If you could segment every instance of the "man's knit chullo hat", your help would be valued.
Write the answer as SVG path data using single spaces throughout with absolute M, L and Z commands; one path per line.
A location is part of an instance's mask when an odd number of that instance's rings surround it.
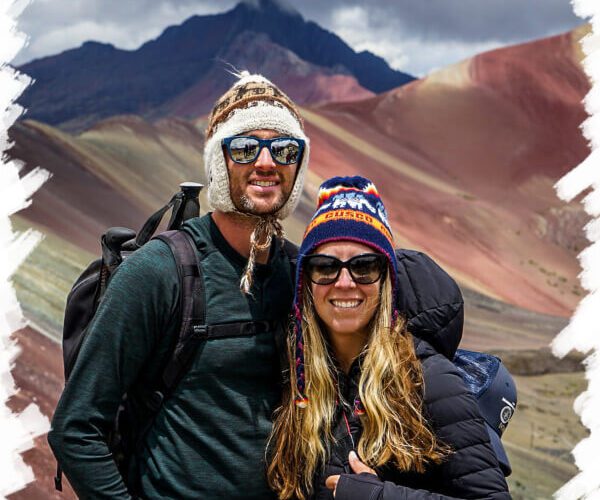
M 298 256 L 296 272 L 296 287 L 294 301 L 296 378 L 298 395 L 295 403 L 300 407 L 305 407 L 308 403 L 305 388 L 304 342 L 302 328 L 302 287 L 311 285 L 303 282 L 303 263 L 306 256 L 314 252 L 319 245 L 335 241 L 354 241 L 365 245 L 386 256 L 389 264 L 388 268 L 392 282 L 394 305 L 397 291 L 397 265 L 394 241 L 384 205 L 374 184 L 368 179 L 358 176 L 352 177 L 335 177 L 324 182 L 320 187 L 317 209 L 305 232 Z M 359 398 L 354 402 L 356 414 L 365 413 Z M 394 319 L 398 316 L 394 307 Z
M 242 134 L 253 130 L 266 129 L 273 130 L 287 136 L 295 137 L 305 141 L 305 145 L 300 163 L 297 168 L 295 183 L 289 196 L 281 208 L 272 214 L 261 216 L 251 238 L 251 246 L 248 264 L 241 283 L 241 289 L 246 293 L 250 293 L 254 263 L 257 250 L 269 247 L 273 234 L 282 237 L 283 232 L 279 222 L 291 214 L 299 202 L 309 158 L 310 145 L 304 131 L 303 123 L 298 110 L 290 98 L 271 82 L 261 75 L 242 72 L 237 82 L 222 96 L 218 99 L 210 115 L 206 135 L 206 142 L 204 152 L 204 162 L 208 185 L 208 199 L 213 208 L 226 212 L 244 213 L 235 207 L 231 198 L 228 172 L 222 144 L 224 138 Z M 276 168 L 290 168 L 284 166 Z

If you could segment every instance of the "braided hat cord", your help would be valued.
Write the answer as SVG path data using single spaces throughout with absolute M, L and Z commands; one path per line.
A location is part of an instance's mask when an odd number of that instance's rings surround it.
M 242 276 L 240 283 L 240 290 L 246 294 L 252 295 L 251 290 L 253 282 L 253 272 L 255 264 L 257 251 L 267 250 L 270 246 L 274 235 L 283 241 L 284 237 L 284 231 L 279 220 L 273 216 L 267 216 L 259 218 L 250 237 L 250 252 L 247 264 Z

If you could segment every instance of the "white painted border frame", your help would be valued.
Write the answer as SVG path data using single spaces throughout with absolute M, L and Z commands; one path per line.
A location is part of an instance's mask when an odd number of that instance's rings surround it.
M 0 498 L 4 497 L 21 489 L 34 479 L 33 472 L 24 462 L 21 456 L 22 452 L 33 447 L 33 438 L 47 431 L 49 424 L 36 405 L 31 403 L 21 414 L 13 414 L 5 404 L 16 391 L 11 371 L 19 350 L 11 336 L 14 331 L 24 326 L 24 319 L 11 282 L 12 275 L 42 237 L 30 230 L 20 234 L 14 233 L 9 216 L 29 205 L 31 196 L 49 177 L 48 172 L 38 168 L 23 177 L 18 176 L 22 164 L 5 159 L 3 153 L 9 146 L 7 130 L 22 113 L 21 107 L 14 104 L 15 99 L 21 94 L 31 80 L 24 75 L 20 74 L 8 65 L 25 43 L 27 38 L 16 28 L 16 19 L 29 2 L 21 0 L 1 0 L 0 5 L 0 153 L 2 157 L 0 161 L 0 443 Z
M 576 15 L 591 19 L 593 31 L 584 41 L 585 68 L 594 85 L 585 100 L 586 109 L 590 115 L 583 126 L 584 135 L 590 142 L 593 151 L 584 162 L 557 183 L 557 194 L 567 202 L 591 186 L 591 191 L 584 200 L 586 211 L 594 218 L 585 229 L 591 245 L 579 255 L 583 269 L 581 276 L 582 285 L 589 293 L 580 303 L 569 325 L 558 335 L 553 344 L 554 353 L 562 357 L 572 349 L 593 353 L 586 360 L 586 376 L 589 382 L 588 389 L 577 398 L 575 408 L 590 431 L 590 436 L 577 445 L 573 452 L 580 473 L 555 494 L 556 499 L 589 498 L 600 498 L 600 459 L 596 450 L 600 449 L 600 324 L 598 320 L 600 305 L 600 0 L 572 0 Z M 10 280 L 19 265 L 40 239 L 40 235 L 31 231 L 15 235 L 8 216 L 28 206 L 30 197 L 48 177 L 47 172 L 37 169 L 24 178 L 19 177 L 20 164 L 2 159 L 0 163 L 0 435 L 3 445 L 0 449 L 0 496 L 5 496 L 20 489 L 33 479 L 32 471 L 23 463 L 20 453 L 33 446 L 33 436 L 47 431 L 48 423 L 33 404 L 19 415 L 12 414 L 4 403 L 16 390 L 10 371 L 19 350 L 10 338 L 11 333 L 23 326 L 24 320 Z M 0 154 L 8 148 L 7 130 L 23 111 L 13 103 L 29 82 L 29 78 L 19 74 L 7 65 L 24 45 L 27 38 L 16 29 L 16 19 L 28 2 L 24 0 L 1 0 L 0 5 Z
M 585 210 L 592 218 L 585 228 L 587 238 L 591 243 L 579 256 L 582 267 L 580 277 L 582 286 L 588 293 L 579 304 L 568 326 L 554 339 L 552 346 L 554 354 L 561 357 L 573 349 L 590 354 L 585 361 L 588 388 L 575 400 L 574 407 L 582 422 L 590 430 L 590 435 L 579 443 L 572 452 L 580 472 L 555 493 L 554 497 L 559 500 L 582 499 L 600 499 L 600 398 L 600 117 L 600 0 L 572 0 L 574 10 L 577 15 L 591 20 L 592 30 L 581 42 L 585 54 L 584 68 L 592 83 L 592 88 L 584 100 L 585 108 L 589 116 L 582 126 L 582 130 L 591 147 L 591 153 L 581 164 L 562 178 L 555 186 L 558 196 L 565 201 L 570 201 L 583 192 L 590 189 L 583 201 Z

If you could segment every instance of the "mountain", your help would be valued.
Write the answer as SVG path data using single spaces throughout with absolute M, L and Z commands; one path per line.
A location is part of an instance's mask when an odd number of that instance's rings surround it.
M 577 31 L 546 39 L 484 53 L 409 84 L 367 100 L 343 104 L 331 104 L 305 112 L 309 135 L 312 139 L 311 171 L 318 180 L 342 173 L 368 175 L 380 188 L 401 245 L 423 249 L 446 267 L 464 284 L 486 295 L 539 313 L 570 317 L 583 292 L 578 283 L 579 265 L 575 255 L 587 245 L 582 229 L 588 218 L 578 201 L 567 205 L 557 198 L 553 186 L 559 178 L 586 158 L 590 150 L 578 127 L 587 116 L 581 101 L 591 87 L 580 65 L 577 41 L 582 34 Z
M 20 214 L 45 231 L 55 234 L 89 252 L 96 253 L 99 248 L 99 237 L 110 225 L 138 228 L 149 215 L 166 203 L 177 190 L 179 183 L 190 180 L 202 182 L 204 178 L 202 165 L 203 133 L 191 123 L 172 118 L 161 120 L 151 124 L 136 116 L 121 116 L 103 121 L 75 137 L 43 123 L 25 120 L 12 127 L 9 133 L 14 145 L 9 154 L 26 162 L 23 174 L 36 165 L 42 165 L 52 173 L 52 178 L 37 193 L 31 206 Z
M 23 95 L 20 102 L 28 111 L 27 117 L 72 130 L 80 130 L 103 118 L 119 114 L 157 115 L 160 107 L 165 112 L 170 108 L 164 104 L 195 87 L 205 88 L 199 82 L 210 73 L 211 79 L 203 85 L 227 88 L 234 79 L 226 70 L 226 62 L 234 62 L 242 68 L 256 69 L 257 65 L 253 58 L 238 58 L 232 47 L 239 47 L 240 35 L 250 40 L 254 35 L 280 48 L 258 65 L 277 83 L 282 71 L 296 71 L 288 62 L 279 63 L 281 50 L 287 50 L 310 65 L 314 74 L 317 67 L 322 69 L 323 76 L 340 75 L 353 81 L 342 85 L 354 88 L 365 98 L 364 92 L 381 92 L 411 81 L 413 77 L 391 69 L 384 60 L 368 52 L 356 53 L 337 36 L 302 18 L 300 14 L 272 0 L 262 0 L 258 3 L 241 3 L 231 10 L 217 15 L 193 16 L 180 25 L 169 27 L 157 38 L 132 51 L 118 49 L 109 44 L 86 42 L 81 47 L 36 60 L 21 66 L 19 70 L 33 77 L 36 81 Z M 213 103 L 207 95 L 199 109 L 202 113 L 208 112 Z M 322 96 L 317 92 L 316 101 L 306 100 L 311 103 L 323 101 Z
M 582 294 L 577 277 L 579 270 L 576 254 L 587 244 L 581 230 L 588 218 L 578 203 L 564 204 L 554 195 L 553 184 L 588 155 L 588 147 L 577 126 L 587 117 L 581 103 L 590 86 L 579 64 L 576 42 L 581 33 L 575 32 L 485 53 L 383 94 L 355 102 L 335 103 L 301 109 L 312 144 L 311 167 L 300 207 L 288 223 L 289 234 L 298 239 L 314 207 L 315 192 L 321 179 L 340 174 L 365 174 L 374 180 L 382 192 L 400 245 L 426 250 L 467 288 L 504 303 L 551 316 L 569 317 Z M 31 167 L 42 164 L 55 175 L 40 191 L 31 207 L 22 213 L 28 220 L 91 252 L 97 251 L 97 237 L 106 227 L 119 225 L 136 228 L 171 196 L 180 181 L 191 180 L 202 181 L 203 123 L 171 118 L 151 122 L 136 116 L 120 116 L 101 121 L 83 133 L 70 134 L 43 123 L 27 120 L 12 128 L 11 135 L 15 145 L 11 154 Z M 164 106 L 190 106 L 194 96 L 186 95 Z M 297 65 L 310 75 L 311 64 Z M 290 86 L 299 81 L 290 77 Z
M 64 385 L 61 347 L 29 326 L 12 334 L 21 352 L 12 374 L 19 389 L 18 393 L 10 399 L 8 407 L 15 412 L 20 412 L 31 403 L 36 404 L 44 416 L 51 419 Z M 25 463 L 31 467 L 36 479 L 20 491 L 7 496 L 11 500 L 74 500 L 78 499 L 67 480 L 63 481 L 63 492 L 55 491 L 53 479 L 56 473 L 56 462 L 48 444 L 46 435 L 34 439 L 35 447 L 26 451 L 22 455 Z
M 588 218 L 578 203 L 564 204 L 554 194 L 553 183 L 587 156 L 588 148 L 577 127 L 586 117 L 581 101 L 590 86 L 580 66 L 575 43 L 581 33 L 573 32 L 534 42 L 488 52 L 439 71 L 423 79 L 364 100 L 302 108 L 312 146 L 311 167 L 301 205 L 287 224 L 289 236 L 298 239 L 313 209 L 317 186 L 324 178 L 341 174 L 364 174 L 376 181 L 386 202 L 399 245 L 424 250 L 449 270 L 464 287 L 491 299 L 548 316 L 543 324 L 561 325 L 549 317 L 569 317 L 581 297 L 576 254 L 587 244 L 581 230 Z M 138 228 L 147 216 L 167 201 L 183 180 L 203 181 L 202 155 L 204 123 L 171 118 L 151 122 L 133 115 L 109 118 L 81 133 L 70 134 L 43 123 L 24 120 L 10 130 L 15 145 L 11 154 L 32 166 L 41 165 L 52 171 L 55 177 L 44 186 L 23 216 L 33 223 L 91 252 L 96 252 L 98 235 L 107 227 L 117 225 Z M 519 329 L 519 321 L 515 321 L 513 331 L 523 347 L 550 341 L 552 331 L 530 338 Z M 490 326 L 486 342 L 501 342 L 508 332 Z M 194 95 L 169 102 L 170 109 L 192 105 Z M 487 322 L 473 319 L 467 335 Z M 534 325 L 537 320 L 520 316 L 522 325 Z M 310 77 L 311 64 L 298 64 Z M 498 312 L 489 326 L 507 313 Z M 290 86 L 299 81 L 290 77 Z
M 291 51 L 272 42 L 267 35 L 246 31 L 236 36 L 229 45 L 222 57 L 229 65 L 269 76 L 281 88 L 285 88 L 288 95 L 299 105 L 316 105 L 333 102 L 347 102 L 359 100 L 374 96 L 374 93 L 360 86 L 353 76 L 306 62 Z M 205 114 L 211 109 L 215 102 L 232 84 L 232 79 L 223 69 L 222 65 L 214 65 L 199 81 L 174 98 L 161 105 L 151 116 L 178 116 L 194 118 Z
M 581 101 L 591 87 L 580 65 L 581 54 L 577 44 L 588 27 L 570 33 L 485 53 L 390 91 L 353 102 L 334 102 L 316 107 L 307 103 L 301 110 L 311 142 L 311 163 L 299 209 L 284 223 L 289 237 L 297 242 L 315 206 L 320 181 L 333 175 L 363 174 L 373 179 L 382 193 L 399 246 L 424 250 L 457 279 L 467 302 L 463 348 L 499 352 L 510 366 L 538 364 L 535 376 L 517 375 L 520 406 L 503 439 L 515 471 L 508 482 L 514 498 L 550 498 L 553 492 L 577 472 L 569 452 L 586 433 L 571 405 L 586 383 L 582 372 L 545 371 L 554 362 L 538 353 L 566 323 L 583 292 L 578 283 L 577 252 L 587 245 L 581 229 L 588 218 L 577 203 L 563 204 L 553 192 L 553 183 L 587 156 L 588 148 L 578 129 L 586 114 Z M 54 175 L 33 198 L 32 205 L 11 220 L 19 230 L 33 224 L 47 236 L 14 277 L 19 301 L 37 329 L 15 334 L 23 353 L 16 361 L 14 373 L 21 392 L 12 405 L 20 408 L 35 400 L 49 416 L 62 386 L 59 346 L 40 334 L 59 335 L 65 299 L 72 282 L 99 249 L 98 236 L 107 226 L 120 225 L 138 228 L 145 218 L 167 201 L 181 180 L 203 181 L 202 157 L 204 121 L 175 118 L 153 119 L 130 115 L 99 120 L 85 132 L 71 133 L 38 121 L 22 120 L 11 129 L 12 157 L 25 161 L 23 173 L 40 164 Z M 306 91 L 311 81 L 322 103 L 328 100 L 327 88 L 317 86 L 320 77 L 336 79 L 340 73 L 320 73 L 318 67 L 264 36 L 245 39 L 241 32 L 234 43 L 250 52 L 261 47 L 278 52 L 257 62 L 265 67 L 274 60 L 288 77 L 283 90 Z M 11 499 L 55 498 L 51 483 L 54 461 L 43 438 L 24 457 L 34 468 L 37 481 Z M 193 106 L 212 80 L 207 79 L 155 107 L 156 117 Z

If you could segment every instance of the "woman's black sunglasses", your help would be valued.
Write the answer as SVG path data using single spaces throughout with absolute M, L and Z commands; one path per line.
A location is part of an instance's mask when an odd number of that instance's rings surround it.
M 268 148 L 274 162 L 280 165 L 290 165 L 296 163 L 300 160 L 305 143 L 302 139 L 290 137 L 278 137 L 270 139 L 262 139 L 251 136 L 234 136 L 222 139 L 222 144 L 226 149 L 230 157 L 235 163 L 242 164 L 248 164 L 255 161 L 264 147 Z
M 372 284 L 379 280 L 383 275 L 387 267 L 387 259 L 385 255 L 373 253 L 367 253 L 353 257 L 346 261 L 342 261 L 332 256 L 321 254 L 315 254 L 307 255 L 304 259 L 303 264 L 306 274 L 312 283 L 319 285 L 329 285 L 336 282 L 343 268 L 347 269 L 355 283 L 360 284 Z

